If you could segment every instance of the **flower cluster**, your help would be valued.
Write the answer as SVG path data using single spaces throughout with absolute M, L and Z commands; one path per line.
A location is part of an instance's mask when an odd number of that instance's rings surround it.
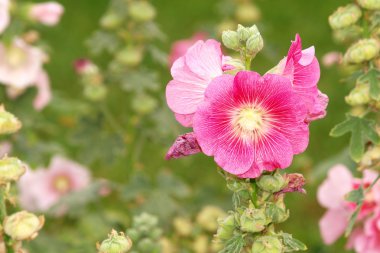
M 323 182 L 318 191 L 318 199 L 321 205 L 328 209 L 320 221 L 320 228 L 323 240 L 327 244 L 332 244 L 341 236 L 349 225 L 350 219 L 354 212 L 358 204 L 350 199 L 349 193 L 362 187 L 364 192 L 363 203 L 357 217 L 357 225 L 351 234 L 347 246 L 348 248 L 352 248 L 359 253 L 380 252 L 380 239 L 379 237 L 380 229 L 378 225 L 380 221 L 380 184 L 377 183 L 369 189 L 369 187 L 379 174 L 369 170 L 365 171 L 362 179 L 354 178 L 349 169 L 342 165 L 337 165 L 330 169 L 327 179 Z
M 50 101 L 52 96 L 51 94 L 49 78 L 42 65 L 48 61 L 48 56 L 39 44 L 40 42 L 38 32 L 30 29 L 35 23 L 50 26 L 57 25 L 64 10 L 62 6 L 55 2 L 28 4 L 17 3 L 10 0 L 3 0 L 0 4 L 0 32 L 4 39 L 0 44 L 0 82 L 6 86 L 9 98 L 15 98 L 22 94 L 26 89 L 33 86 L 37 88 L 37 95 L 34 100 L 33 105 L 36 110 L 42 110 Z M 19 27 L 21 25 L 29 29 L 16 29 L 13 26 Z M 10 11 L 12 7 L 12 18 Z
M 309 133 L 309 122 L 325 116 L 328 98 L 316 88 L 320 73 L 318 62 L 314 55 L 314 47 L 303 50 L 299 34 L 292 43 L 287 56 L 274 68 L 262 77 L 254 71 L 249 71 L 250 61 L 263 48 L 263 42 L 260 34 L 256 26 L 246 28 L 240 25 L 237 31 L 227 31 L 223 36 L 223 41 L 226 46 L 234 50 L 241 51 L 247 67 L 247 71 L 241 71 L 229 63 L 231 59 L 223 55 L 220 43 L 214 40 L 198 41 L 181 57 L 174 62 L 171 71 L 173 79 L 167 84 L 166 95 L 168 106 L 174 113 L 178 121 L 184 126 L 193 128 L 195 138 L 186 138 L 192 142 L 176 142 L 168 154 L 167 158 L 178 157 L 178 149 L 182 155 L 188 155 L 201 151 L 209 156 L 213 156 L 217 164 L 226 171 L 242 178 L 257 178 L 265 171 L 271 171 L 288 167 L 291 163 L 294 154 L 298 154 L 304 151 L 308 145 Z M 238 73 L 234 75 L 230 74 L 233 69 Z

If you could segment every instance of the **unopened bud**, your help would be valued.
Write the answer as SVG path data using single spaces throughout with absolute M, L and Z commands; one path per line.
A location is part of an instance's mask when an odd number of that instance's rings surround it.
M 147 94 L 140 94 L 133 98 L 132 103 L 132 108 L 137 112 L 141 114 L 148 114 L 152 112 L 157 106 L 157 100 L 153 97 Z
M 251 29 L 256 32 L 252 35 L 250 37 L 247 41 L 246 43 L 246 47 L 248 55 L 253 56 L 254 56 L 263 49 L 264 43 L 263 39 L 261 35 L 256 26 L 255 27 L 254 25 L 255 29 Z
M 360 26 L 356 25 L 351 26 L 347 27 L 338 30 L 334 30 L 333 33 L 333 37 L 336 42 L 341 43 L 350 43 L 357 40 L 361 37 L 363 30 Z
M 362 14 L 362 13 L 360 9 L 357 5 L 353 4 L 348 4 L 348 5 L 340 7 L 329 17 L 329 23 L 333 30 L 344 28 L 352 25 L 356 23 L 360 18 Z
M 147 231 L 149 231 L 156 226 L 157 226 L 158 222 L 158 218 L 157 217 L 150 214 L 144 212 L 138 216 L 135 216 L 133 219 L 133 225 L 134 227 L 139 229 L 140 230 L 146 230 L 141 228 L 145 227 Z
M 368 168 L 375 167 L 380 161 L 380 146 L 373 146 L 367 150 L 363 156 L 363 157 L 360 162 L 360 170 L 362 170 Z
M 346 102 L 350 105 L 353 106 L 364 105 L 369 103 L 370 102 L 369 85 L 366 83 L 358 83 L 354 89 L 350 92 L 348 96 L 345 97 Z
M 149 2 L 145 1 L 131 1 L 129 7 L 128 12 L 132 19 L 139 22 L 143 22 L 150 21 L 154 19 L 156 15 L 156 11 L 155 9 Z
M 179 217 L 178 217 L 173 220 L 173 225 L 176 232 L 181 236 L 190 236 L 192 232 L 193 228 L 193 226 L 190 220 L 185 218 Z
M 205 206 L 196 217 L 196 222 L 204 229 L 211 232 L 215 232 L 217 230 L 218 226 L 218 221 L 217 223 L 218 218 L 224 217 L 227 215 L 226 214 L 223 210 L 218 207 L 214 206 Z
M 84 88 L 84 96 L 91 101 L 101 101 L 106 97 L 107 93 L 107 89 L 105 85 L 96 85 L 86 84 Z
M 12 181 L 16 181 L 24 174 L 26 170 L 26 166 L 19 159 L 12 157 L 5 157 L 0 160 L 0 185 L 5 184 L 6 184 Z
M 116 54 L 116 60 L 122 64 L 123 64 L 129 67 L 134 67 L 140 64 L 143 58 L 143 51 L 139 48 L 128 46 L 123 49 Z
M 132 247 L 132 243 L 131 239 L 127 236 L 125 236 L 123 232 L 118 233 L 114 230 L 113 229 L 109 235 L 109 238 L 104 240 L 98 247 L 98 253 L 124 253 L 128 252 L 131 248 Z
M 200 236 L 196 237 L 193 243 L 192 248 L 194 253 L 207 253 L 209 252 L 208 247 L 209 249 L 209 238 L 205 235 L 198 235 Z
M 233 214 L 229 214 L 226 218 L 218 220 L 219 226 L 217 230 L 216 237 L 218 239 L 221 241 L 225 241 L 230 239 L 233 235 L 233 233 L 235 229 L 236 221 L 235 223 L 235 218 Z
M 258 232 L 263 231 L 268 223 L 269 223 L 266 217 L 265 211 L 264 209 L 260 209 L 246 208 L 240 218 L 240 229 L 245 232 L 249 232 L 254 233 Z
M 246 42 L 248 39 L 252 34 L 249 28 L 250 27 L 245 27 L 239 24 L 237 30 L 238 37 L 241 42 Z
M 101 26 L 106 29 L 114 29 L 119 27 L 122 23 L 122 18 L 118 15 L 116 13 L 110 12 L 111 13 L 107 13 L 105 16 L 104 15 L 100 21 Z
M 253 244 L 251 252 L 254 253 L 282 253 L 284 249 L 284 248 L 281 242 L 277 237 L 273 236 L 261 236 L 257 238 L 256 238 Z
M 255 5 L 249 2 L 245 3 L 243 3 L 238 5 L 236 9 L 235 15 L 237 20 L 242 23 L 248 24 L 250 23 L 254 23 L 258 21 L 260 19 L 261 15 L 260 9 Z
M 281 223 L 285 221 L 289 218 L 289 212 L 283 205 L 271 203 L 270 202 L 266 204 L 266 214 L 268 219 L 271 220 L 272 223 Z
M 350 63 L 357 64 L 372 60 L 374 58 L 378 55 L 380 50 L 380 46 L 378 41 L 374 39 L 362 39 L 350 47 L 347 51 L 344 56 L 344 61 Z
M 235 31 L 227 30 L 229 31 L 224 31 L 222 34 L 222 39 L 223 43 L 227 48 L 238 51 L 240 49 L 240 45 L 238 33 Z
M 21 211 L 16 213 L 15 213 L 10 216 L 6 217 L 3 224 L 4 232 L 14 240 L 18 241 L 25 240 L 31 240 L 35 238 L 38 234 L 38 232 L 42 227 L 44 223 L 44 217 L 42 216 L 37 217 L 37 216 L 33 214 L 26 211 Z
M 12 114 L 6 111 L 3 106 L 0 106 L 0 134 L 10 134 L 16 132 L 20 129 L 22 125 L 20 121 Z
M 360 6 L 367 9 L 372 10 L 380 10 L 380 0 L 359 0 L 357 1 Z
M 264 175 L 260 177 L 257 181 L 257 185 L 263 190 L 268 192 L 272 192 L 272 193 L 280 191 L 286 184 L 286 182 L 282 175 L 278 172 L 277 172 L 273 175 Z
M 83 59 L 79 59 L 74 62 L 74 68 L 77 73 L 83 75 L 87 75 L 96 74 L 99 72 L 99 68 L 92 62 L 88 59 L 82 58 Z

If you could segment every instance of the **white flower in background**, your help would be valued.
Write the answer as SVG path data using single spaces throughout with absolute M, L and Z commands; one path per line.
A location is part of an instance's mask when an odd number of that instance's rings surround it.
M 9 7 L 10 3 L 9 0 L 0 0 L 0 34 L 7 28 L 10 22 Z
M 57 24 L 59 22 L 62 15 L 64 11 L 64 7 L 60 4 L 56 2 L 45 2 L 47 3 L 43 3 L 33 4 L 30 9 L 29 14 L 30 18 L 45 25 L 49 26 L 53 26 Z

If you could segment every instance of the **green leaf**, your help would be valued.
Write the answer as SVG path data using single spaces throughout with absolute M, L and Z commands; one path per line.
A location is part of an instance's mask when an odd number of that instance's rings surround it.
M 285 252 L 302 251 L 303 251 L 307 250 L 307 246 L 302 242 L 297 239 L 293 238 L 291 234 L 283 233 L 282 232 L 282 236 L 285 247 Z
M 364 199 L 364 192 L 362 187 L 358 188 L 360 189 L 354 190 L 350 192 L 346 195 L 345 199 L 350 202 L 359 203 L 363 201 Z
M 371 98 L 376 100 L 380 100 L 380 84 L 379 80 L 380 76 L 380 71 L 374 68 L 371 68 L 368 72 L 360 76 L 358 80 L 359 82 L 368 83 L 370 87 L 370 94 Z
M 368 140 L 376 144 L 380 142 L 380 138 L 378 134 L 375 130 L 375 122 L 371 120 L 366 119 L 349 115 L 347 115 L 347 119 L 343 122 L 337 125 L 331 130 L 330 135 L 334 137 L 338 137 L 343 135 L 351 131 L 350 148 L 350 154 L 352 158 L 355 162 L 359 162 L 364 154 L 365 145 Z
M 359 213 L 361 209 L 362 205 L 362 203 L 360 203 L 356 208 L 354 212 L 350 218 L 349 223 L 347 227 L 345 232 L 345 236 L 348 237 L 351 233 L 355 224 L 356 221 Z
M 239 234 L 237 234 L 227 241 L 223 250 L 222 250 L 218 253 L 241 253 L 245 245 L 245 241 L 243 235 Z

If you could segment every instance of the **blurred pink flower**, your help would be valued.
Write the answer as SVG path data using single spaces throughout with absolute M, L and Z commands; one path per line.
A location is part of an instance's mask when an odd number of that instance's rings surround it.
M 41 71 L 43 62 L 45 57 L 44 53 L 38 48 L 28 45 L 22 39 L 17 39 L 8 47 L 3 44 L 0 44 L 0 82 L 6 85 L 14 87 L 20 89 L 30 86 L 35 82 L 38 76 Z
M 320 76 L 320 69 L 318 61 L 315 56 L 315 47 L 310 47 L 302 51 L 302 44 L 300 36 L 297 33 L 295 40 L 291 44 L 288 54 L 273 70 L 272 73 L 280 74 L 290 79 L 293 85 L 294 90 L 299 94 L 308 109 L 308 116 L 306 120 L 308 122 L 322 118 L 326 115 L 326 109 L 328 102 L 328 97 L 319 91 L 317 86 Z
M 43 3 L 33 4 L 31 7 L 29 14 L 32 19 L 37 21 L 45 25 L 49 26 L 53 26 L 57 24 L 60 20 L 61 16 L 62 15 L 64 11 L 64 7 L 60 4 L 56 2 L 47 2 Z
M 203 101 L 206 88 L 213 79 L 223 74 L 223 58 L 220 43 L 214 40 L 208 40 L 206 41 L 198 41 L 187 51 L 185 55 L 177 59 L 174 63 L 171 69 L 171 73 L 173 78 L 168 84 L 166 88 L 166 97 L 169 108 L 174 112 L 177 120 L 184 126 L 188 127 L 192 126 L 193 117 L 199 104 Z
M 241 71 L 234 77 L 230 75 L 225 75 L 215 78 L 207 88 L 204 101 L 199 105 L 194 117 L 194 132 L 201 149 L 206 155 L 213 156 L 217 164 L 228 172 L 244 178 L 256 178 L 264 171 L 272 171 L 278 168 L 285 168 L 290 165 L 294 154 L 302 153 L 308 145 L 309 133 L 308 125 L 305 121 L 306 109 L 299 97 L 294 91 L 290 81 L 281 75 L 266 74 L 263 78 L 257 72 Z
M 51 101 L 52 97 L 50 86 L 50 81 L 48 76 L 46 72 L 45 71 L 41 71 L 37 77 L 35 84 L 35 85 L 37 89 L 37 94 L 33 102 L 33 105 L 36 110 L 41 110 Z
M 0 34 L 4 32 L 4 31 L 8 26 L 10 22 L 10 18 L 9 9 L 10 1 L 8 0 L 0 0 Z
M 0 158 L 4 157 L 5 155 L 9 155 L 12 150 L 12 143 L 7 141 L 3 141 L 1 142 L 0 143 Z
M 339 64 L 342 60 L 343 58 L 342 53 L 334 51 L 333 51 L 325 54 L 322 58 L 322 64 L 326 67 L 331 67 L 332 65 Z
M 171 67 L 175 61 L 179 58 L 185 55 L 188 49 L 192 46 L 199 40 L 206 40 L 207 38 L 207 34 L 205 33 L 199 32 L 195 34 L 190 38 L 188 39 L 179 40 L 173 43 L 171 49 L 169 56 L 169 63 Z
M 82 189 L 89 185 L 91 178 L 89 170 L 76 162 L 69 160 L 59 156 L 55 156 L 52 160 L 49 167 L 46 169 L 41 168 L 34 171 L 29 169 L 26 174 L 21 178 L 18 184 L 20 192 L 20 203 L 23 208 L 32 211 L 46 211 L 59 202 L 60 198 L 71 192 L 77 191 Z
M 358 188 L 363 183 L 364 187 L 368 187 L 375 179 L 378 174 L 372 171 L 365 171 L 364 174 L 363 180 L 354 178 L 350 171 L 343 165 L 338 164 L 329 170 L 328 177 L 320 186 L 317 193 L 317 197 L 320 204 L 324 207 L 328 209 L 324 216 L 321 219 L 319 223 L 321 233 L 323 240 L 326 244 L 332 244 L 343 234 L 348 225 L 348 221 L 357 204 L 346 201 L 345 198 L 346 194 L 353 190 Z M 372 191 L 366 195 L 364 204 L 359 214 L 359 220 L 360 220 L 373 213 L 380 200 L 380 184 L 376 184 Z
M 74 62 L 74 68 L 77 74 L 86 74 L 90 73 L 95 71 L 93 70 L 97 70 L 97 66 L 92 62 L 88 59 L 82 58 L 83 59 L 79 59 Z

